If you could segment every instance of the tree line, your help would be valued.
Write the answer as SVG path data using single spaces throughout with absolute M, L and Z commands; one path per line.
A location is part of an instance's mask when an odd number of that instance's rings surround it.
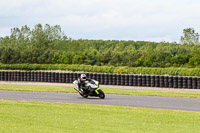
M 90 40 L 84 39 L 74 40 L 66 36 L 59 25 L 54 26 L 37 24 L 33 29 L 27 26 L 23 26 L 20 28 L 12 28 L 10 36 L 2 37 L 0 39 L 0 63 L 5 64 L 18 64 L 22 63 L 35 64 L 83 64 L 87 65 L 110 66 L 118 66 L 141 67 L 198 67 L 200 64 L 200 47 L 198 37 L 199 37 L 198 33 L 195 33 L 194 29 L 190 28 L 184 30 L 181 39 L 180 43 L 158 42 L 139 41 L 99 40 Z

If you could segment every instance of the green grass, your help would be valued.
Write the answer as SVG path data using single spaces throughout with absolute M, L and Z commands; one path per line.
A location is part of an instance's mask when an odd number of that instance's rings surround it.
M 110 88 L 101 88 L 105 93 L 106 94 L 111 94 L 128 95 L 134 95 L 151 96 L 160 96 L 177 97 L 185 97 L 200 98 L 200 92 L 193 92 L 183 91 L 179 91 L 173 90 L 175 91 L 157 90 L 153 90 L 135 89 L 128 89 Z M 55 86 L 50 86 L 32 85 L 14 85 L 4 84 L 0 84 L 0 90 L 17 91 L 28 91 L 45 92 L 60 92 L 73 93 L 77 92 L 73 89 L 73 87 Z
M 16 91 L 26 91 L 41 92 L 63 92 L 72 93 L 76 92 L 73 88 L 73 87 L 56 86 L 36 85 L 16 85 L 4 84 L 0 84 L 0 90 Z
M 150 109 L 127 107 L 116 106 L 94 105 L 67 104 L 59 103 L 30 102 L 14 101 L 0 101 L 0 132 L 3 133 L 55 133 L 120 133 L 132 133 L 137 132 L 144 133 L 146 132 L 151 133 L 170 133 L 174 132 L 185 133 L 198 133 L 200 130 L 200 112 L 175 111 L 156 109 Z

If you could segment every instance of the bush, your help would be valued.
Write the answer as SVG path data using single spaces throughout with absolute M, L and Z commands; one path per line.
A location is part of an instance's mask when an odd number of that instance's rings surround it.
M 83 65 L 75 64 L 71 65 L 65 64 L 0 64 L 0 69 L 3 70 L 34 70 L 32 71 L 39 70 L 57 70 L 68 71 L 77 72 L 75 71 L 84 72 L 103 73 L 108 73 L 127 74 L 139 74 L 158 75 L 168 75 L 187 76 L 200 76 L 200 68 L 192 68 L 174 67 L 167 68 L 149 67 L 123 67 L 105 66 L 99 66 Z

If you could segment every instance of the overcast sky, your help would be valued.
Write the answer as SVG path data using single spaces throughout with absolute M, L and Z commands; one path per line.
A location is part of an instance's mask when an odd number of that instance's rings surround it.
M 3 37 L 10 34 L 11 28 L 24 26 L 25 25 L 32 27 L 39 23 L 44 25 L 49 23 L 51 26 L 60 25 L 62 29 L 68 37 L 75 39 L 92 39 L 115 40 L 123 40 L 146 41 L 157 41 L 155 42 L 163 41 L 172 42 L 174 41 L 179 42 L 183 29 L 188 28 L 194 28 L 196 32 L 200 33 L 200 0 L 0 0 L 0 36 Z

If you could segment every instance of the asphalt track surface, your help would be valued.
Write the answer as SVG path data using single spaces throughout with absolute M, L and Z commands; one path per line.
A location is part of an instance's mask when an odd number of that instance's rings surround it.
M 100 99 L 96 97 L 90 97 L 86 99 L 81 97 L 78 93 L 62 93 L 42 92 L 34 92 L 14 91 L 0 91 L 0 100 L 21 101 L 31 101 L 52 102 L 66 103 L 85 104 L 89 104 L 108 105 L 125 106 L 129 107 L 133 107 L 152 108 L 158 109 L 179 110 L 199 112 L 200 112 L 200 98 L 193 98 L 173 97 L 169 97 L 149 96 L 142 96 L 122 95 L 114 95 L 106 94 L 106 98 L 104 99 Z

